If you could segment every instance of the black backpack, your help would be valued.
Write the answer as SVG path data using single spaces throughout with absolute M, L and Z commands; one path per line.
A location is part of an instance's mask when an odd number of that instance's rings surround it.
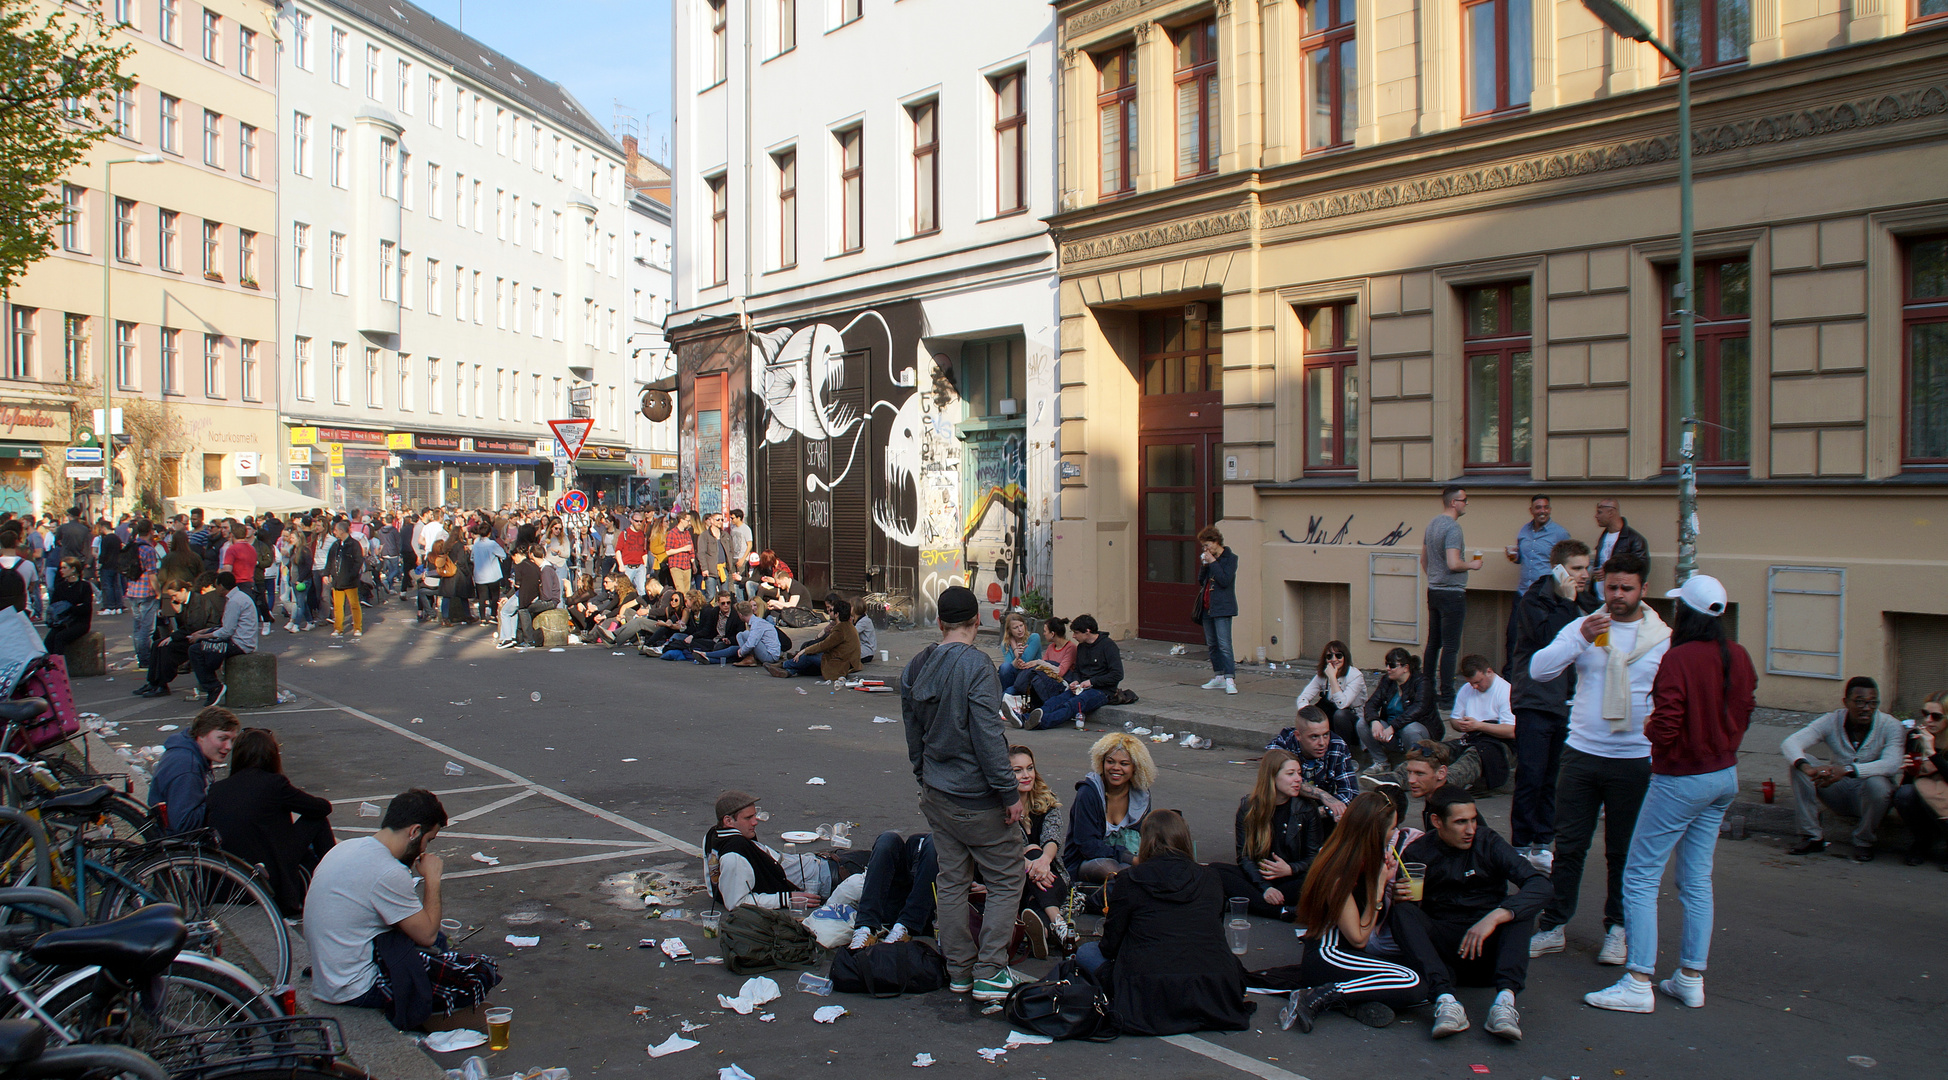
M 27 610 L 28 587 L 25 573 L 31 572 L 32 564 L 25 559 L 17 557 L 12 566 L 0 565 L 0 610 L 11 608 L 23 611 Z
M 117 571 L 127 583 L 132 583 L 142 578 L 143 568 L 141 562 L 141 548 L 148 545 L 140 541 L 132 540 L 123 546 L 117 560 Z
M 813 968 L 823 963 L 825 952 L 813 935 L 787 913 L 746 904 L 733 909 L 722 921 L 719 932 L 727 972 L 737 975 L 755 974 L 785 968 Z
M 1017 987 L 1006 1000 L 1005 1015 L 1013 1030 L 1046 1036 L 1055 1040 L 1112 1041 L 1121 1034 L 1121 1026 L 1104 991 L 1084 975 L 1079 964 L 1072 959 L 1061 962 L 1044 980 Z
M 948 983 L 945 960 L 934 947 L 922 941 L 908 940 L 894 943 L 882 943 L 855 950 L 841 950 L 834 958 L 829 974 L 833 990 L 844 993 L 867 994 L 879 999 L 937 991 Z

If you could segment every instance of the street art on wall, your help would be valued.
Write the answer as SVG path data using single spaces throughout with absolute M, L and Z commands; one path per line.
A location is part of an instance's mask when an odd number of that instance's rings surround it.
M 10 471 L 0 474 L 0 512 L 11 512 L 18 515 L 33 514 L 33 473 L 29 471 L 19 472 Z

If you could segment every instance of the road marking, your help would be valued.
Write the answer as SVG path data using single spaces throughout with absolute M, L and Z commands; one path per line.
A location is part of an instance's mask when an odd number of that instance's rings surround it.
M 643 846 L 643 840 L 605 840 L 565 837 L 552 837 L 462 832 L 452 832 L 442 829 L 438 835 L 444 839 L 460 839 L 527 844 L 569 845 L 591 847 L 634 848 Z M 351 827 L 335 826 L 336 831 L 344 833 L 371 834 L 378 830 L 373 827 Z
M 570 865 L 633 857 L 668 851 L 667 846 L 641 846 L 628 849 L 526 863 L 483 868 L 443 874 L 442 881 Z
M 1308 1080 L 1300 1075 L 1191 1035 L 1161 1037 L 1160 1041 L 1172 1044 L 1243 1072 L 1268 1080 Z
M 449 825 L 476 818 L 527 799 L 537 793 L 532 789 L 528 789 L 492 802 L 467 812 L 456 815 L 449 818 Z
M 692 856 L 701 857 L 703 851 L 698 846 L 538 783 L 521 775 L 385 720 L 372 714 L 285 682 L 286 687 L 409 740 L 448 755 L 453 760 L 467 763 L 517 784 L 526 786 L 553 800 Z
M 483 785 L 453 789 L 435 790 L 433 794 L 440 796 L 495 790 L 505 790 L 523 785 L 511 783 Z M 377 795 L 369 797 L 352 797 L 330 800 L 334 805 L 364 802 L 387 802 L 395 795 Z M 339 711 L 334 709 L 326 711 Z

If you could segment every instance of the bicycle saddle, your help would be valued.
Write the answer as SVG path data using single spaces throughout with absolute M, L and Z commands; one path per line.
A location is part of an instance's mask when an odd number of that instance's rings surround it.
M 118 920 L 54 931 L 41 936 L 25 952 L 35 963 L 73 967 L 99 965 L 124 983 L 141 984 L 166 970 L 181 950 L 188 936 L 181 909 L 173 904 L 150 904 Z
M 45 1050 L 48 1031 L 39 1021 L 31 1018 L 0 1020 L 0 1066 L 20 1065 L 38 1059 Z
M 67 791 L 50 797 L 40 802 L 37 808 L 45 814 L 89 815 L 98 811 L 114 793 L 114 788 L 105 785 L 92 788 Z
M 32 697 L 0 701 L 0 722 L 9 723 L 22 723 L 33 720 L 49 712 L 51 708 L 45 698 Z

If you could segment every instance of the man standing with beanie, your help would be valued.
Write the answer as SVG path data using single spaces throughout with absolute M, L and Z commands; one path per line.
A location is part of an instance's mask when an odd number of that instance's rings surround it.
M 900 679 L 903 718 L 910 760 L 921 789 L 920 807 L 929 824 L 938 856 L 938 939 L 947 964 L 951 990 L 984 1001 L 1002 1001 L 1024 979 L 1008 967 L 1009 951 L 1025 876 L 1023 837 L 1017 825 L 1025 813 L 1011 765 L 1001 712 L 1001 686 L 993 661 L 973 643 L 979 624 L 976 596 L 959 585 L 944 590 L 936 602 L 941 640 L 910 660 Z M 987 893 L 978 952 L 970 930 L 969 897 L 977 866 Z

